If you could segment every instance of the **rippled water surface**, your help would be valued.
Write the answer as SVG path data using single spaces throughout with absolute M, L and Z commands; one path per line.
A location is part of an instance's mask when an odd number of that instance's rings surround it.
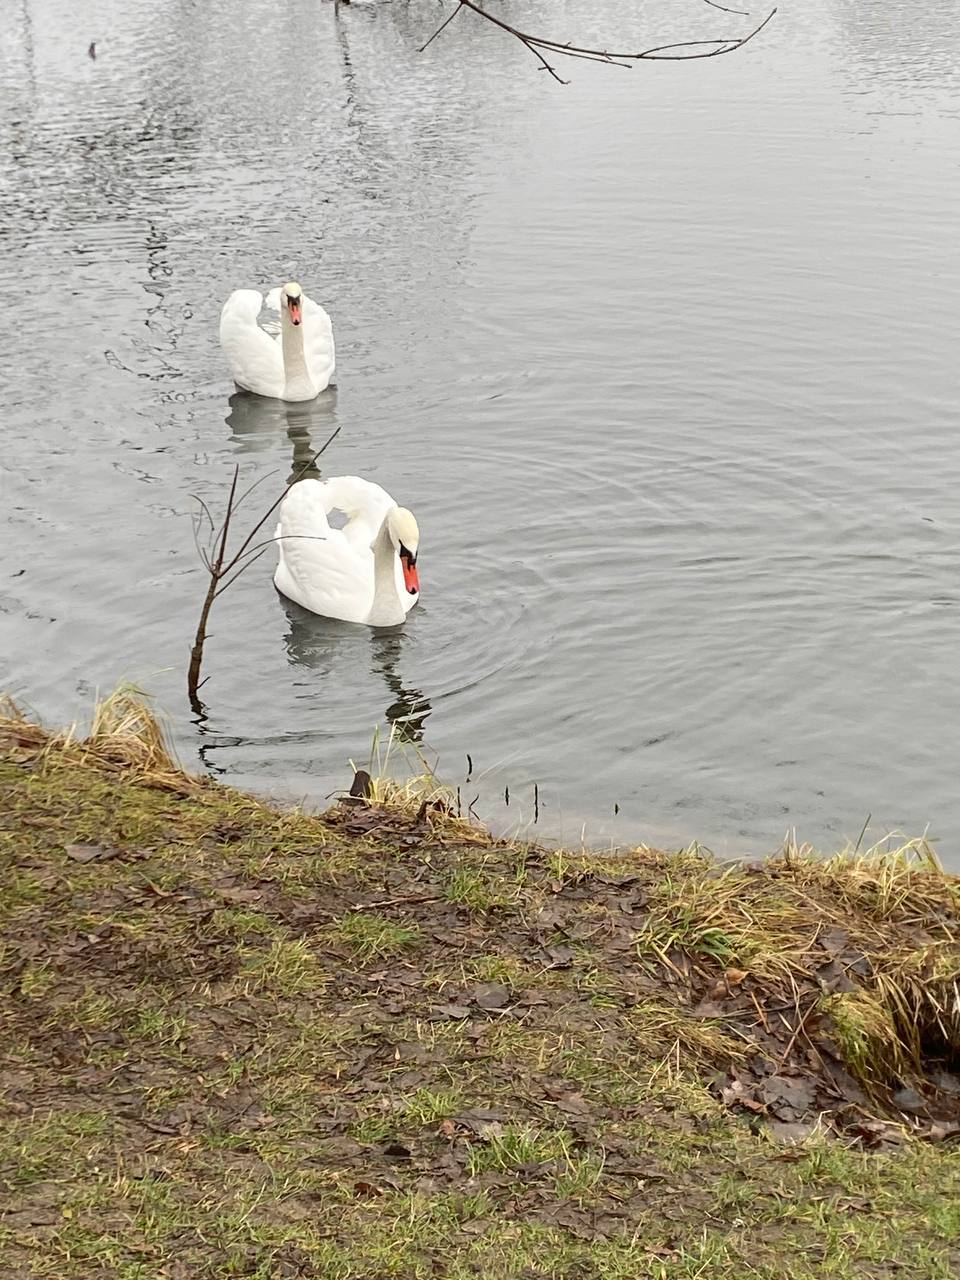
M 417 52 L 444 10 L 422 0 L 334 6 L 321 0 L 8 0 L 0 43 L 1 452 L 0 683 L 55 722 L 88 712 L 93 692 L 131 678 L 170 711 L 182 759 L 245 787 L 321 801 L 368 752 L 375 726 L 397 720 L 482 816 L 502 827 L 533 822 L 549 836 L 677 843 L 699 838 L 722 852 L 772 849 L 789 827 L 822 846 L 895 827 L 937 836 L 947 860 L 960 865 L 958 633 L 960 629 L 960 4 L 792 0 L 742 53 L 710 61 L 616 69 L 570 62 L 570 86 L 555 85 L 522 49 L 467 12 L 424 55 Z M 193 721 L 184 694 L 186 655 L 204 584 L 191 532 L 192 493 L 221 506 L 234 463 L 262 506 L 337 425 L 326 473 L 361 473 L 384 484 L 421 522 L 423 601 L 402 631 L 380 632 L 320 620 L 284 604 L 272 588 L 272 551 L 218 601 L 206 660 L 208 720 Z M 268 287 L 293 276 L 330 309 L 337 334 L 339 387 L 306 407 L 236 395 L 216 346 L 218 308 L 234 286 Z M 747 31 L 751 21 L 690 0 L 656 4 L 513 4 L 527 29 L 628 47 Z

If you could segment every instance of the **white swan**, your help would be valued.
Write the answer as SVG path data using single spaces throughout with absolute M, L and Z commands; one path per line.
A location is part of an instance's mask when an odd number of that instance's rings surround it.
M 371 626 L 399 625 L 420 597 L 417 564 L 419 529 L 411 512 L 398 506 L 384 488 L 357 477 L 347 476 L 323 480 L 303 479 L 291 485 L 281 504 L 279 523 L 275 532 L 280 557 L 274 580 L 279 592 L 316 614 Z M 348 519 L 343 529 L 329 526 L 328 513 L 340 510 Z
M 258 316 L 264 303 L 263 296 L 257 290 L 241 289 L 233 292 L 222 308 L 220 323 L 220 342 L 234 381 L 243 389 L 287 401 L 306 401 L 314 398 L 330 384 L 335 370 L 335 353 L 331 321 L 326 311 L 306 296 L 295 281 L 270 291 L 266 299 L 266 307 L 281 311 L 280 333 L 272 336 L 258 324 Z

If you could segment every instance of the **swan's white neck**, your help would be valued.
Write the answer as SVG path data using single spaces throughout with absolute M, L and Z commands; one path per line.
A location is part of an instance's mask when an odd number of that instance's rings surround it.
M 375 587 L 373 604 L 367 621 L 370 626 L 390 626 L 403 623 L 405 619 L 404 603 L 398 591 L 396 573 L 397 550 L 388 529 L 388 517 L 385 517 L 380 529 L 373 542 Z
M 290 319 L 285 306 L 282 307 L 281 338 L 286 392 L 306 390 L 313 391 L 313 385 L 307 369 L 304 348 L 303 323 L 295 326 Z

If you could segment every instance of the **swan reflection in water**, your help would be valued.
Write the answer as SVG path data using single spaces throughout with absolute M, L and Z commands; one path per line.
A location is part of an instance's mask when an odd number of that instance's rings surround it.
M 302 608 L 277 593 L 290 625 L 284 639 L 290 663 L 335 677 L 341 684 L 343 664 L 352 660 L 365 670 L 356 672 L 358 681 L 369 670 L 383 679 L 393 700 L 385 710 L 385 718 L 401 741 L 414 743 L 422 741 L 425 722 L 432 710 L 431 704 L 422 691 L 404 684 L 398 670 L 402 649 L 409 635 L 401 628 L 378 630 L 322 617 Z
M 229 397 L 229 411 L 225 419 L 232 438 L 239 446 L 238 452 L 262 452 L 276 448 L 279 430 L 285 431 L 293 447 L 292 469 L 287 479 L 288 484 L 299 475 L 317 477 L 320 473 L 318 465 L 307 466 L 315 451 L 314 438 L 322 443 L 339 424 L 336 411 L 337 387 L 330 387 L 313 400 L 299 403 L 289 403 L 239 390 Z

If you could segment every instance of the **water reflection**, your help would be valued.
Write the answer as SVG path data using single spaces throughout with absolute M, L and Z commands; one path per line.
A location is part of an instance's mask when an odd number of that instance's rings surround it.
M 280 596 L 289 625 L 284 641 L 290 663 L 328 676 L 350 661 L 369 666 L 374 675 L 383 679 L 393 700 L 385 709 L 384 717 L 402 741 L 419 742 L 423 739 L 425 722 L 433 708 L 422 690 L 404 683 L 399 668 L 405 637 L 402 629 L 374 630 L 318 616 Z
M 389 631 L 371 631 L 373 654 L 373 670 L 381 675 L 395 696 L 395 701 L 386 709 L 385 716 L 402 740 L 419 743 L 423 738 L 424 724 L 432 709 L 429 701 L 420 690 L 404 685 L 397 672 L 398 660 L 406 637 L 402 628 Z
M 229 397 L 229 411 L 225 420 L 233 439 L 243 453 L 264 452 L 275 448 L 279 428 L 285 430 L 292 445 L 292 467 L 288 483 L 298 475 L 319 476 L 321 470 L 317 465 L 307 466 L 316 448 L 314 440 L 323 441 L 339 425 L 336 411 L 337 395 L 336 386 L 331 386 L 313 401 L 299 403 L 289 403 L 239 390 Z

